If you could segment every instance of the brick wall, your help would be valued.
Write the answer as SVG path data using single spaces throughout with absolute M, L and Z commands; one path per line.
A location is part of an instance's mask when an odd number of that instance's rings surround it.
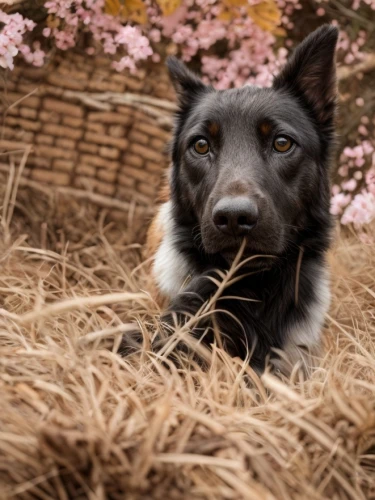
M 13 143 L 15 147 L 21 142 L 33 145 L 33 151 L 29 157 L 25 173 L 30 179 L 51 184 L 87 189 L 95 192 L 127 201 L 134 200 L 142 204 L 148 204 L 155 198 L 162 174 L 168 162 L 165 148 L 170 135 L 172 110 L 149 102 L 129 105 L 124 97 L 135 94 L 165 100 L 167 108 L 172 108 L 174 95 L 164 66 L 153 66 L 143 71 L 136 77 L 111 71 L 109 60 L 102 58 L 90 58 L 74 52 L 56 57 L 46 68 L 38 69 L 20 65 L 4 79 L 0 79 L 1 110 L 5 117 L 2 138 L 7 150 Z M 103 94 L 111 92 L 110 98 Z

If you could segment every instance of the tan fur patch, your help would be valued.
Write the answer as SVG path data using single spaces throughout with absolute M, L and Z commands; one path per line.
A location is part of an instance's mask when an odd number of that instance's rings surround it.
M 159 218 L 159 210 L 158 212 L 152 221 L 147 233 L 146 246 L 146 257 L 149 258 L 154 256 L 160 245 L 163 238 L 164 234 L 162 223 Z
M 157 198 L 157 203 L 164 203 L 170 200 L 170 178 L 172 166 L 170 166 L 163 174 L 163 176 L 159 190 Z
M 170 187 L 168 179 L 164 179 L 162 183 L 158 194 L 157 201 L 160 203 L 164 203 L 170 200 Z
M 212 122 L 208 125 L 208 129 L 212 137 L 216 137 L 218 134 L 220 129 L 219 124 L 215 122 Z
M 270 123 L 268 122 L 262 122 L 260 126 L 260 131 L 262 134 L 263 135 L 267 137 L 270 133 L 272 128 Z
M 160 206 L 159 209 L 152 221 L 147 233 L 147 236 L 145 248 L 145 258 L 150 260 L 149 266 L 150 278 L 147 288 L 153 298 L 160 308 L 164 308 L 167 304 L 167 298 L 162 294 L 158 288 L 152 268 L 153 266 L 155 255 L 161 244 L 165 233 L 162 221 L 159 216 L 160 210 Z M 169 188 L 169 183 L 164 186 L 165 189 Z M 169 195 L 169 191 L 165 192 Z M 167 201 L 169 199 L 168 195 Z

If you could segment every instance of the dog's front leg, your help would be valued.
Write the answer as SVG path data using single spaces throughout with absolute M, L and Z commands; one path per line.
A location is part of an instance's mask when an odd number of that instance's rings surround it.
M 205 345 L 211 345 L 214 339 L 213 324 L 213 314 L 214 304 L 212 300 L 217 289 L 217 287 L 211 279 L 213 277 L 212 273 L 208 272 L 192 278 L 184 290 L 177 295 L 171 302 L 168 308 L 161 318 L 161 329 L 160 338 L 156 341 L 159 346 L 169 341 L 171 336 L 175 335 L 174 350 L 186 352 L 192 351 L 192 339 L 198 340 Z
M 204 344 L 208 345 L 213 342 L 212 319 L 208 311 L 205 311 L 205 306 L 209 307 L 209 302 L 218 288 L 210 279 L 210 273 L 206 273 L 192 278 L 183 291 L 176 295 L 171 301 L 169 306 L 161 318 L 159 330 L 153 338 L 151 346 L 153 352 L 171 352 L 167 345 L 173 345 L 173 352 L 177 351 L 186 353 L 191 351 L 191 344 L 190 339 L 201 339 Z M 134 331 L 125 335 L 120 346 L 119 353 L 126 356 L 137 351 L 141 348 L 143 337 L 141 332 Z M 179 336 L 175 340 L 171 342 L 172 335 Z

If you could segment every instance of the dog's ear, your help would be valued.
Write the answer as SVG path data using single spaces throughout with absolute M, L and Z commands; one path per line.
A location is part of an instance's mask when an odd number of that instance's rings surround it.
M 189 70 L 183 62 L 174 57 L 170 56 L 167 60 L 167 65 L 170 77 L 175 89 L 181 104 L 186 105 L 201 93 L 206 91 L 209 89 L 193 72 Z
M 338 36 L 338 29 L 330 25 L 323 25 L 312 33 L 298 46 L 281 72 L 275 79 L 273 85 L 274 89 L 284 89 L 293 95 L 301 99 L 310 109 L 320 125 L 330 125 L 334 116 L 337 94 L 335 52 Z

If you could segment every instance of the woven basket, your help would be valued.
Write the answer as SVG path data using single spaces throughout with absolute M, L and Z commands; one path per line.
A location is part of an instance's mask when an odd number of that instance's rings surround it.
M 1 151 L 19 151 L 31 144 L 31 148 L 22 176 L 32 182 L 48 183 L 62 189 L 88 192 L 92 198 L 101 199 L 105 197 L 112 199 L 114 209 L 132 201 L 141 206 L 150 206 L 155 199 L 163 172 L 168 163 L 166 145 L 170 137 L 174 107 L 174 94 L 164 65 L 153 65 L 141 71 L 136 77 L 115 72 L 106 58 L 90 58 L 78 53 L 68 53 L 61 56 L 56 56 L 45 68 L 37 69 L 21 64 L 2 81 L 2 113 L 4 117 L 0 147 Z M 9 162 L 0 164 L 3 170 L 9 168 Z

